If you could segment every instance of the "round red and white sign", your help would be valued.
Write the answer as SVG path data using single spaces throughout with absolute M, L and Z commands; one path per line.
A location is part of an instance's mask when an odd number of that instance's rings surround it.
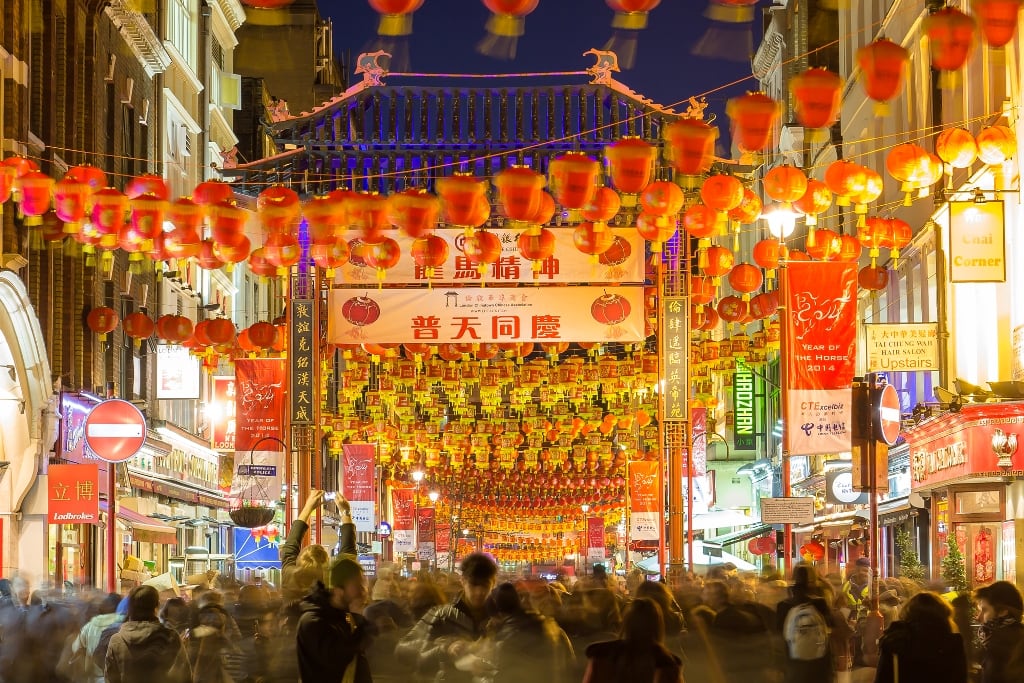
M 100 459 L 109 462 L 123 462 L 135 456 L 143 446 L 147 433 L 145 417 L 135 405 L 121 399 L 109 399 L 98 404 L 90 411 L 85 421 L 85 439 L 88 446 Z
M 886 384 L 881 391 L 878 409 L 878 437 L 890 446 L 895 444 L 900 434 L 901 428 L 901 407 L 898 393 L 892 385 Z

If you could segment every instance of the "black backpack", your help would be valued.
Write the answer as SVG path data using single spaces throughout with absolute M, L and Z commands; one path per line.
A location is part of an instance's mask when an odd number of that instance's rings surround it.
M 119 622 L 106 627 L 101 633 L 95 649 L 92 654 L 92 661 L 99 671 L 105 671 L 105 661 L 111 637 L 115 634 L 119 632 L 123 622 Z

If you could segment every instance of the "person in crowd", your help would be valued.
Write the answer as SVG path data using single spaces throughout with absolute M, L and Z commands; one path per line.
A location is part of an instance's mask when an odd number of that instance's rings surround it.
M 829 646 L 829 634 L 833 626 L 833 616 L 829 605 L 823 597 L 817 573 L 812 565 L 800 564 L 793 568 L 793 583 L 790 589 L 790 596 L 778 603 L 776 610 L 777 618 L 777 628 L 787 641 L 785 664 L 785 683 L 826 683 L 834 678 L 832 658 Z M 815 626 L 825 628 L 818 634 L 824 638 L 821 656 L 808 658 L 797 653 L 805 639 L 811 634 L 808 629 Z M 813 614 L 807 615 L 805 625 L 786 620 L 794 609 L 802 610 L 807 605 L 821 618 L 819 622 Z
M 621 639 L 591 644 L 586 651 L 588 664 L 582 683 L 619 683 L 626 680 L 632 683 L 678 683 L 682 681 L 682 663 L 680 658 L 668 651 L 664 644 L 664 623 L 658 603 L 646 598 L 638 598 L 632 602 L 625 612 Z
M 296 634 L 296 648 L 301 681 L 321 683 L 341 683 L 349 667 L 355 667 L 354 683 L 372 683 L 369 663 L 364 652 L 371 630 L 363 614 L 368 598 L 367 582 L 361 565 L 350 557 L 341 555 L 333 559 L 329 568 L 330 589 L 320 582 L 302 603 L 302 615 L 298 623 Z
M 166 627 L 174 631 L 180 636 L 184 636 L 192 624 L 192 610 L 188 603 L 181 597 L 173 597 L 166 600 L 160 609 L 158 616 L 160 623 Z
M 88 680 L 98 683 L 104 683 L 103 669 L 105 662 L 105 648 L 101 658 L 94 657 L 102 635 L 105 630 L 116 626 L 118 630 L 126 618 L 127 610 L 127 603 L 118 593 L 109 593 L 99 605 L 99 613 L 87 622 L 80 630 L 72 643 L 70 651 L 73 656 L 80 653 L 84 663 L 84 667 Z M 124 602 L 123 609 L 117 609 Z
M 747 604 L 734 600 L 727 584 L 723 581 L 713 580 L 705 583 L 702 595 L 705 604 L 716 612 L 711 631 L 711 644 L 718 656 L 718 661 L 727 683 L 768 683 L 776 675 L 778 654 L 778 638 L 770 628 L 774 624 L 766 624 L 765 619 Z
M 176 632 L 160 624 L 157 615 L 159 604 L 159 595 L 155 587 L 143 585 L 132 590 L 129 594 L 127 620 L 111 638 L 107 651 L 104 674 L 107 683 L 187 683 L 191 681 L 192 673 L 182 641 Z
M 860 557 L 855 562 L 854 568 L 848 579 L 843 583 L 842 592 L 849 607 L 854 613 L 861 609 L 867 600 L 871 581 L 871 567 L 869 557 Z
M 324 498 L 324 492 L 314 489 L 309 492 L 304 505 L 299 515 L 292 523 L 291 528 L 285 542 L 280 546 L 279 553 L 281 562 L 282 592 L 286 601 L 302 599 L 315 585 L 317 581 L 323 581 L 330 558 L 323 545 L 311 544 L 303 548 L 302 543 L 309 530 L 309 519 L 320 507 Z
M 981 666 L 980 683 L 1018 683 L 1024 680 L 1024 624 L 1021 619 L 1024 614 L 1024 599 L 1015 585 L 1006 581 L 998 581 L 975 591 L 975 598 L 978 604 L 980 621 L 978 654 Z
M 268 672 L 271 644 L 267 638 L 267 629 L 272 627 L 275 611 L 270 592 L 266 586 L 247 584 L 240 587 L 233 611 L 233 615 L 241 633 L 241 638 L 238 647 L 244 669 L 243 678 L 235 683 L 254 683 L 265 678 Z
M 431 609 L 402 640 L 396 649 L 396 656 L 414 666 L 417 671 L 430 675 L 439 683 L 471 683 L 473 674 L 456 669 L 456 662 L 469 653 L 474 642 L 485 636 L 485 626 L 488 620 L 487 599 L 495 585 L 498 569 L 493 559 L 482 553 L 472 553 L 465 557 L 460 565 L 462 593 L 451 603 Z
M 681 640 L 685 622 L 682 611 L 667 586 L 663 583 L 652 581 L 645 581 L 636 588 L 635 598 L 647 598 L 655 601 L 661 609 L 665 625 L 666 643 L 670 650 L 680 655 Z
M 569 683 L 570 677 L 574 656 L 567 635 L 554 621 L 524 607 L 513 583 L 503 583 L 493 591 L 487 602 L 488 612 L 492 618 L 481 656 L 469 656 L 469 663 L 457 662 L 457 667 L 487 675 L 491 683 L 524 683 L 544 681 L 552 683 Z
M 921 592 L 909 600 L 902 609 L 897 620 L 886 629 L 879 641 L 879 659 L 875 675 L 875 683 L 967 683 L 968 675 L 962 640 L 952 620 L 952 609 L 940 595 L 930 592 Z
M 437 583 L 431 582 L 416 582 L 409 591 L 408 608 L 414 622 L 418 622 L 428 612 L 433 608 L 442 605 L 447 601 L 444 593 Z
M 192 683 L 231 683 L 243 681 L 244 671 L 238 667 L 238 640 L 230 639 L 228 628 L 229 616 L 215 604 L 208 604 L 199 608 L 195 618 L 195 624 L 188 632 L 184 640 L 191 665 L 194 673 Z

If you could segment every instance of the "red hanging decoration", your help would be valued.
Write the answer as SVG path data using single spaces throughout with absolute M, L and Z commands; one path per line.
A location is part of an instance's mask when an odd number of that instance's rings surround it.
M 605 147 L 605 157 L 609 166 L 609 175 L 613 184 L 618 191 L 628 195 L 636 195 L 643 191 L 653 179 L 657 150 L 653 145 L 637 137 L 625 137 Z
M 622 68 L 631 69 L 635 63 L 639 32 L 647 27 L 649 13 L 659 5 L 662 0 L 606 0 L 607 4 L 615 13 L 611 25 L 615 32 L 604 48 L 615 53 Z
M 963 67 L 970 55 L 974 45 L 976 25 L 972 17 L 953 7 L 945 6 L 925 17 L 922 23 L 922 31 L 928 38 L 932 67 L 940 71 L 940 87 L 944 89 L 954 89 L 959 83 L 959 72 Z
M 409 35 L 412 31 L 412 14 L 422 6 L 424 0 L 368 0 L 369 4 L 374 11 L 381 15 L 378 30 L 378 35 L 385 36 L 402 36 Z
M 1020 9 L 1024 4 L 1024 0 L 972 0 L 971 5 L 972 11 L 978 22 L 985 41 L 991 48 L 1002 48 L 1013 39 L 1018 25 Z
M 148 339 L 153 333 L 155 328 L 155 324 L 145 313 L 139 312 L 133 312 L 125 317 L 122 326 L 126 335 L 131 338 L 136 349 L 140 347 L 143 340 Z
M 731 121 L 733 138 L 741 151 L 747 153 L 754 153 L 763 151 L 771 145 L 773 133 L 781 113 L 781 105 L 764 93 L 757 92 L 730 99 L 727 103 L 726 112 Z
M 794 114 L 798 122 L 804 127 L 813 130 L 809 132 L 817 142 L 827 138 L 827 131 L 836 121 L 840 113 L 843 83 L 842 79 L 835 73 L 823 68 L 815 67 L 794 76 L 790 82 L 790 90 L 795 102 Z
M 527 222 L 532 219 L 540 208 L 545 181 L 543 175 L 526 166 L 512 165 L 500 171 L 494 176 L 492 183 L 497 191 L 499 210 L 509 219 L 514 221 Z
M 698 176 L 709 171 L 713 163 L 715 143 L 718 137 L 718 129 L 701 120 L 692 118 L 682 118 L 665 126 L 665 138 L 668 146 L 667 151 L 668 160 L 677 174 L 688 176 Z M 684 184 L 691 189 L 696 186 L 695 180 L 688 180 Z
M 97 307 L 90 310 L 86 318 L 86 323 L 90 330 L 98 335 L 99 342 L 105 341 L 108 334 L 116 328 L 119 322 L 119 317 L 113 309 L 108 307 Z
M 477 46 L 477 52 L 494 58 L 510 60 L 515 58 L 518 40 L 525 32 L 525 17 L 536 9 L 540 0 L 481 0 L 492 13 L 486 24 L 487 35 Z
M 881 38 L 858 50 L 856 59 L 862 75 L 862 82 L 866 93 L 875 103 L 874 110 L 876 116 L 886 116 L 889 112 L 888 102 L 902 92 L 904 79 L 908 69 L 910 60 L 909 53 L 905 48 L 885 38 Z
M 428 280 L 433 278 L 436 270 L 446 263 L 449 251 L 448 243 L 442 238 L 432 233 L 424 237 L 417 239 L 411 244 L 410 254 L 417 267 L 423 269 L 424 275 Z M 553 249 L 553 237 L 552 239 L 552 251 Z
M 590 202 L 596 190 L 596 181 L 600 171 L 599 163 L 582 152 L 569 152 L 553 158 L 549 166 L 549 185 L 554 198 L 558 204 L 567 209 L 582 209 Z

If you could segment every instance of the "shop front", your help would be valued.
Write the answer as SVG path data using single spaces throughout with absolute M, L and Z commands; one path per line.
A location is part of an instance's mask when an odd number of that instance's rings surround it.
M 966 404 L 957 412 L 950 412 L 907 430 L 904 434 L 910 449 L 909 461 L 912 491 L 923 498 L 930 513 L 931 577 L 940 579 L 942 562 L 954 542 L 963 555 L 968 583 L 975 588 L 1001 579 L 1014 580 L 1020 571 L 1016 539 L 1024 533 L 1024 481 L 1024 455 L 1017 452 L 1018 441 L 1024 434 L 1024 402 Z

